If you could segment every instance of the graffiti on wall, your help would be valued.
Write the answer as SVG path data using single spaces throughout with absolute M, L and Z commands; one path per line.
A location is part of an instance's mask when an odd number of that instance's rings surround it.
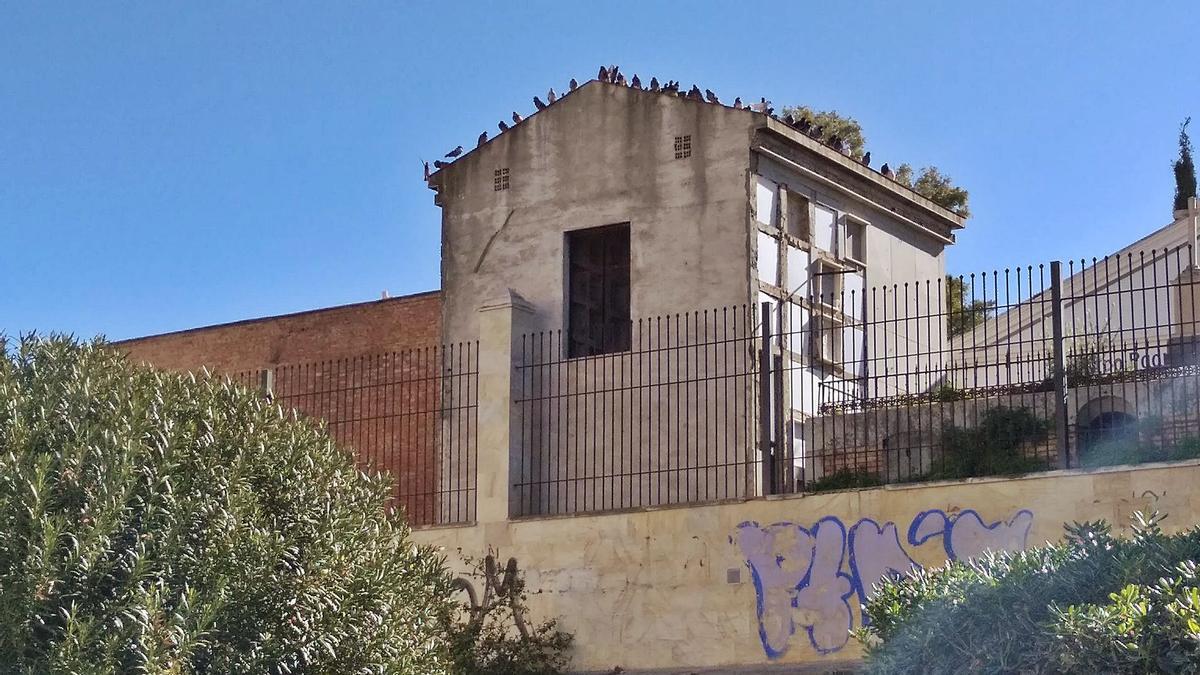
M 901 542 L 901 533 L 895 522 L 880 523 L 866 517 L 847 527 L 838 517 L 825 516 L 809 527 L 787 522 L 762 526 L 755 522 L 742 523 L 731 538 L 744 557 L 753 577 L 760 638 L 767 657 L 775 659 L 786 653 L 795 634 L 801 629 L 812 647 L 822 655 L 838 651 L 847 644 L 854 621 L 853 606 L 867 600 L 877 582 L 886 577 L 900 575 L 919 567 Z M 909 547 L 918 548 L 939 544 L 947 560 L 969 559 L 987 551 L 1017 551 L 1025 548 L 1033 519 L 1032 511 L 1021 510 L 1004 520 L 988 523 L 974 510 L 965 510 L 952 513 L 932 509 L 915 515 L 904 536 Z

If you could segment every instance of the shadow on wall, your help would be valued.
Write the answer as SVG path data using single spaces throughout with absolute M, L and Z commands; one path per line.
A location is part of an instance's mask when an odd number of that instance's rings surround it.
M 755 522 L 742 523 L 729 540 L 739 549 L 753 575 L 760 640 L 767 657 L 774 660 L 786 654 L 798 629 L 803 629 L 809 644 L 820 654 L 830 654 L 845 648 L 855 623 L 852 602 L 861 604 L 872 594 L 874 586 L 887 576 L 897 577 L 920 568 L 901 543 L 899 528 L 894 522 L 880 523 L 865 517 L 848 528 L 839 518 L 828 515 L 809 527 L 787 522 L 762 526 Z M 1005 520 L 988 523 L 977 512 L 969 509 L 949 514 L 940 510 L 925 511 L 912 518 L 905 537 L 909 547 L 932 546 L 938 538 L 947 560 L 967 560 L 988 551 L 1016 551 L 1025 549 L 1034 516 L 1030 510 L 1020 510 Z

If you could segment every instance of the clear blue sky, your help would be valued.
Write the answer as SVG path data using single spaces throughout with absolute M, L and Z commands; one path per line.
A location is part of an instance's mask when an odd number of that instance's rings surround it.
M 260 3 L 6 3 L 0 10 L 0 334 L 36 329 L 120 338 L 377 298 L 438 287 L 439 213 L 421 179 L 420 158 L 432 159 L 459 143 L 468 145 L 515 109 L 529 112 L 531 96 L 594 76 L 599 63 L 619 62 L 625 72 L 698 83 L 729 99 L 757 97 L 843 111 L 862 122 L 876 162 L 935 164 L 971 190 L 972 219 L 949 254 L 949 269 L 959 272 L 1109 252 L 1169 222 L 1177 128 L 1183 117 L 1195 114 L 1200 139 L 1200 4 L 1174 3 L 785 3 L 519 2 L 473 5 L 444 2 Z

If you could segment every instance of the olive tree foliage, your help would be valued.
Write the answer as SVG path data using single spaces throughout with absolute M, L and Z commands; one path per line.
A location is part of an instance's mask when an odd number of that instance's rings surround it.
M 333 445 L 324 431 L 219 378 L 165 373 L 131 365 L 105 345 L 53 337 L 22 339 L 0 355 L 0 661 L 9 672 L 116 673 L 448 673 L 453 591 L 441 559 L 433 550 L 413 544 L 403 520 L 386 512 L 388 480 L 356 471 L 348 454 Z
M 951 177 L 943 173 L 935 166 L 923 167 L 914 180 L 913 166 L 902 162 L 894 170 L 894 179 L 937 204 L 965 218 L 971 215 L 968 206 L 969 194 L 967 190 L 954 184 Z M 782 107 L 782 115 L 808 119 L 821 128 L 819 140 L 827 142 L 835 135 L 847 143 L 849 155 L 856 159 L 862 159 L 866 150 L 866 138 L 860 123 L 851 117 L 840 114 L 836 110 L 816 111 L 806 106 L 799 105 Z
M 1176 187 L 1174 201 L 1174 210 L 1186 209 L 1190 198 L 1197 196 L 1197 179 L 1193 157 L 1193 150 L 1187 128 L 1192 118 L 1188 117 L 1181 125 L 1178 139 L 1179 149 L 1179 157 L 1175 162 L 1173 166 Z

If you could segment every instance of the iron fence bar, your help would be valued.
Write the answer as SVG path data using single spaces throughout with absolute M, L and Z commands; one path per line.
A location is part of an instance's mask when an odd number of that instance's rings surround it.
M 1069 449 L 1067 385 L 1067 378 L 1063 339 L 1061 271 L 1061 261 L 1051 261 L 1051 298 L 1054 370 L 1053 371 L 1055 399 L 1055 417 L 1056 443 L 1059 468 L 1069 468 Z

